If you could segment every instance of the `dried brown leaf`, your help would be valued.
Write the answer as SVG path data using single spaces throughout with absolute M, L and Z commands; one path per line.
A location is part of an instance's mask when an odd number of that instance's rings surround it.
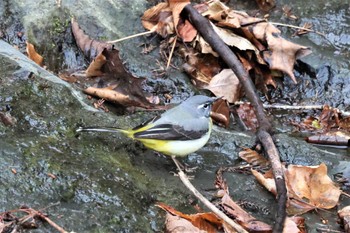
M 288 205 L 287 210 L 288 214 L 293 215 L 305 213 L 305 212 L 319 208 L 329 209 L 337 205 L 341 191 L 332 181 L 327 174 L 327 168 L 325 164 L 321 164 L 318 166 L 309 166 L 289 165 L 287 170 L 285 170 L 286 185 L 288 190 Z M 264 175 L 256 171 L 252 170 L 253 174 L 261 184 L 271 192 L 276 195 L 276 189 L 274 180 L 270 173 Z
M 150 103 L 146 103 L 145 105 L 144 101 L 140 101 L 137 97 L 126 94 L 117 90 L 118 85 L 114 85 L 109 87 L 101 88 L 89 87 L 84 90 L 85 93 L 89 95 L 95 96 L 106 100 L 110 102 L 118 104 L 123 106 L 128 107 L 132 106 L 133 107 L 152 108 L 154 106 Z
M 16 124 L 17 120 L 16 118 L 12 116 L 10 112 L 4 112 L 0 111 L 0 122 L 4 124 L 6 126 L 14 126 Z
M 180 22 L 177 27 L 178 35 L 181 39 L 182 37 L 183 42 L 189 42 L 193 41 L 196 37 L 198 32 L 197 31 L 188 20 L 183 21 L 185 22 L 181 21 Z
M 256 219 L 241 208 L 238 204 L 234 202 L 228 194 L 226 191 L 225 193 L 221 199 L 221 201 L 220 205 L 228 215 L 232 218 L 249 232 L 272 232 L 272 230 L 271 226 L 267 224 Z
M 256 131 L 256 130 L 259 125 L 258 126 L 258 121 L 254 111 L 254 109 L 252 105 L 248 103 L 244 103 L 240 105 L 237 110 L 237 114 L 245 128 L 248 130 Z
M 261 57 L 260 52 L 250 41 L 243 37 L 239 36 L 235 34 L 231 31 L 217 27 L 213 24 L 212 25 L 212 26 L 214 30 L 227 45 L 235 47 L 242 51 L 250 51 L 248 50 L 254 51 L 256 58 L 260 64 L 266 64 L 263 58 Z
M 307 47 L 296 44 L 286 40 L 281 37 L 281 32 L 275 27 L 267 22 L 263 19 L 248 16 L 246 13 L 232 10 L 218 1 L 212 1 L 209 5 L 208 10 L 202 14 L 218 21 L 218 26 L 223 26 L 232 28 L 232 31 L 237 31 L 241 35 L 246 36 L 249 41 L 257 47 L 254 50 L 259 64 L 264 64 L 265 62 L 262 63 L 261 60 L 267 61 L 271 70 L 278 70 L 283 72 L 290 76 L 293 81 L 297 82 L 293 73 L 294 64 L 296 59 L 309 54 L 312 52 Z M 264 51 L 262 60 L 257 51 Z M 273 1 L 263 1 L 266 3 L 273 3 Z M 222 39 L 228 38 L 225 34 Z M 242 24 L 245 28 L 241 28 Z M 265 46 L 268 49 L 265 51 Z
M 27 41 L 26 42 L 26 51 L 28 55 L 29 58 L 33 61 L 40 66 L 43 66 L 43 58 L 40 54 L 39 55 L 36 51 L 33 44 L 32 44 Z
M 298 18 L 298 17 L 294 15 L 292 11 L 292 7 L 288 5 L 284 5 L 282 8 L 283 11 L 286 17 L 288 17 L 290 19 L 297 20 Z
M 230 121 L 230 109 L 227 101 L 223 99 L 218 99 L 220 100 L 215 101 L 212 107 L 211 117 L 214 121 L 215 122 L 226 127 L 226 129 L 229 125 Z
M 231 8 L 228 7 L 223 3 L 219 1 L 211 1 L 208 5 L 207 3 L 207 8 L 201 13 L 203 16 L 207 16 L 211 19 L 214 19 L 218 21 L 224 20 L 222 16 Z
M 65 81 L 70 83 L 74 83 L 78 82 L 79 78 L 74 75 L 71 72 L 65 71 L 63 72 L 58 75 L 60 79 L 64 80 Z
M 166 14 L 171 17 L 171 13 L 168 3 L 162 2 L 160 3 L 145 11 L 142 17 L 141 18 L 142 25 L 148 30 L 153 30 L 154 27 L 156 27 L 159 21 L 160 15 L 163 12 L 170 12 Z
M 195 29 L 191 26 L 189 22 L 181 24 L 179 28 L 178 27 L 180 19 L 180 14 L 183 9 L 191 1 L 187 0 L 170 0 L 166 3 L 161 3 L 145 11 L 141 19 L 143 26 L 147 29 L 152 31 L 154 30 L 163 37 L 167 36 L 174 33 L 176 31 L 178 35 L 182 38 L 187 42 L 192 41 L 195 36 L 192 34 L 196 34 Z M 181 30 L 181 33 L 178 33 L 177 29 Z
M 219 56 L 212 48 L 204 39 L 203 37 L 198 34 L 197 35 L 197 36 L 195 40 L 197 42 L 198 42 L 199 49 L 201 53 L 206 54 L 210 54 L 216 57 L 220 57 Z
M 241 86 L 239 81 L 237 77 L 233 72 L 231 69 L 223 69 L 221 72 L 213 77 L 212 78 L 207 86 L 203 87 L 209 90 L 217 96 L 223 96 L 229 103 L 233 103 L 239 99 L 240 95 Z
M 84 55 L 90 59 L 92 61 L 97 55 L 101 53 L 104 49 L 111 50 L 113 46 L 110 44 L 92 39 L 87 35 L 84 32 L 79 26 L 79 24 L 72 18 L 71 22 L 72 30 L 74 36 L 77 44 L 79 48 L 83 51 Z
M 215 215 L 214 213 L 201 213 L 188 215 L 176 210 L 173 208 L 163 203 L 157 203 L 157 206 L 164 210 L 169 214 L 175 216 L 177 216 L 188 221 L 194 226 L 200 230 L 202 230 L 208 232 L 216 233 L 218 230 L 222 228 L 222 220 Z M 175 230 L 181 229 L 181 225 L 177 225 L 180 223 L 178 223 L 179 219 L 177 218 L 171 218 L 177 223 L 168 224 L 170 225 L 168 229 L 177 229 Z M 192 227 L 186 224 L 186 229 L 193 229 Z M 183 224 L 183 221 L 179 222 Z M 186 231 L 181 231 L 182 232 L 188 232 Z M 179 231 L 175 231 L 175 232 L 179 232 Z
M 304 23 L 304 24 L 301 29 L 299 29 L 291 36 L 294 36 L 298 35 L 298 36 L 306 34 L 310 32 L 309 30 L 311 30 L 313 26 L 313 24 L 309 22 L 308 22 Z
M 260 9 L 266 12 L 270 11 L 270 10 L 276 6 L 275 0 L 256 0 L 257 4 L 258 4 L 259 8 Z
M 273 175 L 272 170 L 270 170 L 264 174 L 261 173 L 253 169 L 252 168 L 252 173 L 259 183 L 262 185 L 269 191 L 275 195 L 277 194 L 277 192 L 275 183 Z
M 340 119 L 339 126 L 341 128 L 350 132 L 350 117 L 348 117 Z
M 195 53 L 193 49 L 182 49 L 180 52 L 187 62 L 183 66 L 183 70 L 190 75 L 192 79 L 191 79 L 195 86 L 199 88 L 206 88 L 209 84 L 213 77 L 219 73 L 221 69 L 218 58 L 217 58 L 210 54 L 203 54 Z
M 288 166 L 286 173 L 287 182 L 287 186 L 289 190 L 290 198 L 295 197 L 301 200 L 307 200 L 308 203 L 316 208 L 322 208 L 329 209 L 334 207 L 338 203 L 339 197 L 341 193 L 340 189 L 334 184 L 327 174 L 327 166 L 323 163 L 318 166 L 304 166 L 292 165 Z
M 177 28 L 180 18 L 180 14 L 185 6 L 189 4 L 190 4 L 190 0 L 168 0 L 169 6 L 172 12 L 173 20 L 175 29 Z
M 264 157 L 256 151 L 249 148 L 244 148 L 243 150 L 239 152 L 239 157 L 248 163 L 254 166 L 258 166 L 262 168 L 265 168 L 269 166 L 270 164 L 270 162 Z
M 338 211 L 338 216 L 340 219 L 340 221 L 345 231 L 346 232 L 350 232 L 350 206 L 347 206 Z
M 266 40 L 268 44 L 269 50 L 263 53 L 265 61 L 268 62 L 271 69 L 279 70 L 288 74 L 293 81 L 297 83 L 296 79 L 293 73 L 294 65 L 296 59 L 300 58 L 307 55 L 311 53 L 310 49 L 304 46 L 301 46 L 292 42 L 288 41 L 281 37 L 275 32 L 267 32 L 265 36 Z
M 146 100 L 152 95 L 143 91 L 142 83 L 144 79 L 135 77 L 125 69 L 124 65 L 119 55 L 118 50 L 110 50 L 104 49 L 99 56 L 101 61 L 102 66 L 97 65 L 95 71 L 100 72 L 104 74 L 102 78 L 98 79 L 85 79 L 85 83 L 90 83 L 90 87 L 87 88 L 83 91 L 86 93 L 126 107 L 140 107 L 148 109 L 160 107 Z M 95 82 L 92 85 L 91 82 Z
M 106 57 L 101 52 L 90 64 L 86 71 L 86 77 L 91 77 L 102 76 L 104 74 L 101 70 L 103 66 L 107 61 Z
M 165 221 L 165 231 L 168 233 L 178 233 L 187 232 L 191 233 L 200 232 L 200 229 L 196 227 L 189 221 L 179 216 L 175 215 L 173 215 L 167 212 L 166 214 Z
M 305 223 L 305 219 L 302 217 L 298 216 L 294 216 L 292 217 L 287 217 L 284 224 L 283 233 L 306 233 Z

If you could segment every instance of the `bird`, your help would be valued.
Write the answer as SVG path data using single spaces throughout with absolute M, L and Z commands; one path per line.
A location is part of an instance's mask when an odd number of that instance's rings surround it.
M 162 114 L 154 117 L 134 128 L 130 129 L 124 129 L 112 127 L 80 127 L 75 131 L 80 132 L 88 131 L 103 132 L 119 132 L 132 139 L 139 141 L 148 148 L 166 155 L 172 156 L 173 158 L 186 156 L 202 148 L 209 140 L 212 128 L 212 120 L 210 116 L 212 105 L 216 100 L 222 98 L 203 96 L 205 95 L 196 95 L 189 98 L 177 106 L 166 111 Z

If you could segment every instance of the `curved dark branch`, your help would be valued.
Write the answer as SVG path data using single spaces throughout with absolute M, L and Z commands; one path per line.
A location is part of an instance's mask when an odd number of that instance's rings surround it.
M 266 116 L 262 103 L 259 98 L 254 85 L 249 75 L 235 54 L 231 50 L 215 32 L 209 21 L 197 12 L 198 11 L 189 4 L 184 8 L 183 12 L 189 19 L 192 24 L 198 31 L 205 40 L 220 56 L 230 68 L 231 68 L 238 78 L 244 89 L 247 97 L 253 106 L 260 126 L 257 135 L 258 138 L 262 144 L 271 162 L 278 193 L 277 197 L 278 201 L 278 211 L 274 228 L 274 232 L 282 232 L 285 218 L 286 216 L 286 208 L 287 194 L 282 167 L 277 149 L 274 144 L 270 135 L 271 129 L 271 125 Z

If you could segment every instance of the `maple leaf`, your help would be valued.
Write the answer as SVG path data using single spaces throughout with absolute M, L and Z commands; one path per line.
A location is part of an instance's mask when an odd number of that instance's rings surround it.
M 304 46 L 299 45 L 284 39 L 278 34 L 272 32 L 266 33 L 265 37 L 268 44 L 269 51 L 263 51 L 263 55 L 266 62 L 268 62 L 271 69 L 279 70 L 288 74 L 293 81 L 297 83 L 296 79 L 293 73 L 294 65 L 296 59 L 300 58 L 307 55 L 311 53 L 310 49 Z

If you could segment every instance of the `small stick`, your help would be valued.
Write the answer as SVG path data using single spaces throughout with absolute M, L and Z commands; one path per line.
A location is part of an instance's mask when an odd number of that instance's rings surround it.
M 214 213 L 223 220 L 240 233 L 248 233 L 243 227 L 236 223 L 214 205 L 201 194 L 192 184 L 189 180 L 186 175 L 182 170 L 175 156 L 170 156 L 173 160 L 179 171 L 178 174 L 180 178 L 183 183 L 200 201 Z
M 350 194 L 343 192 L 340 193 L 349 198 L 350 198 Z
M 304 105 L 306 106 L 298 105 L 292 106 L 292 105 L 274 104 L 273 105 L 267 104 L 263 104 L 264 109 L 265 108 L 274 109 L 295 110 L 322 110 L 324 107 L 324 105 Z M 350 112 L 331 107 L 329 108 L 333 109 L 337 109 L 338 113 L 340 113 L 344 116 L 350 116 Z M 233 104 L 236 105 L 237 105 L 246 104 L 244 103 L 250 104 L 250 102 L 237 101 Z
M 172 56 L 173 56 L 173 54 L 177 40 L 177 36 L 175 36 L 174 40 L 173 45 L 170 52 L 167 63 L 166 70 L 169 68 Z
M 322 33 L 314 30 L 303 27 L 292 25 L 280 23 L 274 22 L 268 22 L 271 24 L 278 26 L 283 26 L 292 28 L 304 30 L 306 31 L 315 33 L 324 37 L 326 37 L 325 34 Z
M 155 30 L 152 29 L 152 30 L 136 34 L 132 35 L 126 37 L 111 41 L 107 41 L 106 43 L 115 43 L 129 39 L 144 35 L 150 34 L 154 32 Z
M 44 220 L 54 228 L 60 232 L 61 233 L 68 233 L 68 232 L 54 222 L 49 218 L 42 214 L 41 212 L 35 211 L 36 212 L 35 215 L 36 215 L 43 219 Z

